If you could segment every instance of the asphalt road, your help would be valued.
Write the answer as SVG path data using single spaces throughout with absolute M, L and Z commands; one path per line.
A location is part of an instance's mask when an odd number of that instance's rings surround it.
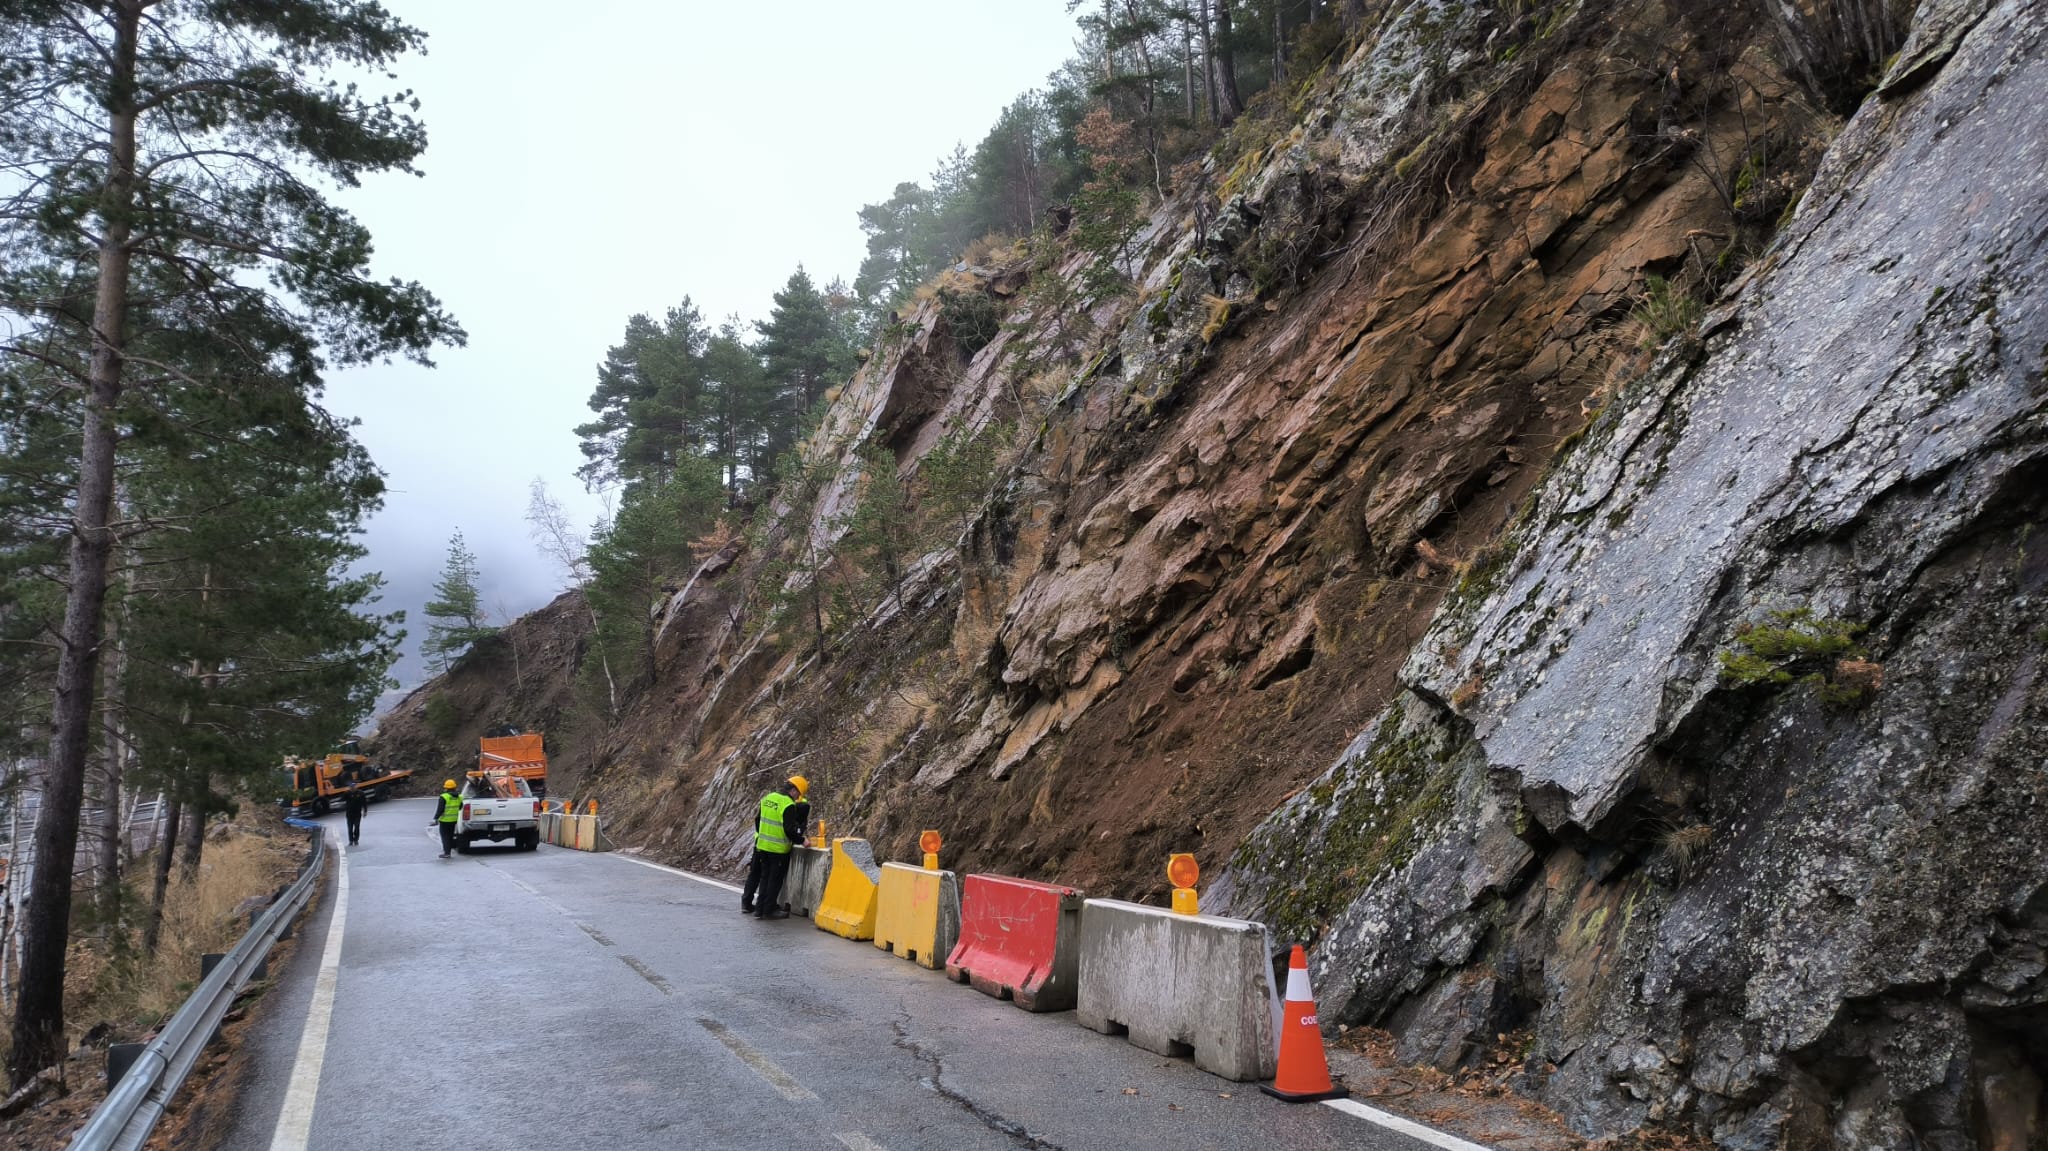
M 239 1097 L 229 1151 L 271 1149 L 288 1096 L 312 1107 L 308 1147 L 326 1151 L 460 1145 L 876 1151 L 1043 1148 L 1182 1151 L 1345 1147 L 1421 1151 L 1426 1145 L 1321 1105 L 1291 1105 L 1080 1027 L 1071 1014 L 1031 1015 L 873 947 L 821 933 L 805 919 L 764 922 L 739 915 L 736 893 L 614 854 L 592 855 L 542 845 L 534 854 L 487 848 L 443 861 L 428 823 L 429 802 L 413 800 L 372 806 L 360 846 L 346 849 L 346 916 L 326 1040 L 320 1074 L 290 1092 L 337 900 L 337 866 L 288 966 L 244 1037 L 256 1058 Z M 341 816 L 321 819 L 340 838 Z

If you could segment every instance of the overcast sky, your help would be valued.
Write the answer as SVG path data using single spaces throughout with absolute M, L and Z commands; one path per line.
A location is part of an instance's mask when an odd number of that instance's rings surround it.
M 590 0 L 574 5 L 466 0 L 384 0 L 399 16 L 429 32 L 429 54 L 403 63 L 399 80 L 417 92 L 431 137 L 422 179 L 387 175 L 339 197 L 377 237 L 376 273 L 423 281 L 468 329 L 468 347 L 440 352 L 435 370 L 400 364 L 332 373 L 325 400 L 332 411 L 361 420 L 358 434 L 389 478 L 387 505 L 368 527 L 369 566 L 388 578 L 385 606 L 408 611 L 406 657 L 395 673 L 409 688 L 422 678 L 423 605 L 458 528 L 479 558 L 486 609 L 515 615 L 542 605 L 562 587 L 561 575 L 534 552 L 523 517 L 530 478 L 541 475 L 586 529 L 602 506 L 573 476 L 582 460 L 572 428 L 585 421 L 597 364 L 634 312 L 658 313 L 689 295 L 710 323 L 732 314 L 765 319 L 773 294 L 801 262 L 819 284 L 854 274 L 864 247 L 854 214 L 862 204 L 886 199 L 898 181 L 925 180 L 941 155 L 979 141 L 1003 105 L 1043 80 L 1072 53 L 1075 29 L 1062 0 L 784 0 L 771 4 L 693 0 Z

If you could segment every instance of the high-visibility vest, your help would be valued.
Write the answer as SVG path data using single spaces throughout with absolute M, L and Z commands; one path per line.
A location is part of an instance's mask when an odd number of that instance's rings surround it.
M 795 801 L 780 792 L 771 792 L 762 799 L 756 837 L 756 849 L 777 854 L 785 854 L 791 852 L 791 843 L 787 836 L 783 821 L 784 811 Z
M 455 794 L 445 792 L 441 794 L 442 808 L 438 821 L 451 823 L 457 821 L 461 804 L 459 797 Z

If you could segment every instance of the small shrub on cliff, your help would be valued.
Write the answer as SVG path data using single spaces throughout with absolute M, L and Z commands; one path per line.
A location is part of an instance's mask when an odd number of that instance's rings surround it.
M 1718 654 L 1721 683 L 1733 687 L 1783 687 L 1798 683 L 1813 683 L 1824 702 L 1834 706 L 1852 707 L 1865 701 L 1882 683 L 1881 666 L 1869 661 L 1856 638 L 1864 629 L 1862 625 L 1815 614 L 1810 607 L 1770 612 L 1765 623 L 1746 623 L 1737 628 L 1733 644 Z
M 1697 327 L 1703 310 L 1703 304 L 1697 297 L 1678 288 L 1662 277 L 1653 276 L 1648 278 L 1643 296 L 1631 314 L 1631 318 L 1642 326 L 1644 351 L 1660 346 L 1674 337 L 1690 335 Z
M 437 735 L 445 739 L 453 736 L 460 725 L 460 718 L 450 700 L 443 694 L 437 692 L 428 699 L 424 708 L 424 719 L 430 729 Z

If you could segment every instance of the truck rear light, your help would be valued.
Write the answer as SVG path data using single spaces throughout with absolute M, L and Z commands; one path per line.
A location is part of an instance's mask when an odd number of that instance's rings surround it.
M 461 806 L 461 817 L 466 820 L 470 818 L 470 805 L 466 803 Z

